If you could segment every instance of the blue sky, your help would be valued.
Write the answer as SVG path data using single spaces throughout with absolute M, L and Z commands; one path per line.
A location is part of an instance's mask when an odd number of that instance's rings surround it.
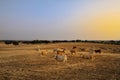
M 118 34 L 120 28 L 118 28 L 119 24 L 119 23 L 116 22 L 119 21 L 120 18 L 118 14 L 118 16 L 113 16 L 120 13 L 120 5 L 119 7 L 120 1 L 118 0 L 103 0 L 99 1 L 95 0 L 0 0 L 0 39 L 3 40 L 7 40 L 5 39 L 12 40 L 33 40 L 37 39 L 41 40 L 46 39 L 44 40 L 66 39 L 70 40 L 71 39 L 99 39 L 104 40 L 109 39 L 113 39 L 115 40 L 120 38 L 120 36 Z M 110 25 L 110 27 L 114 31 L 105 31 L 106 29 L 107 28 L 106 25 Z M 108 24 L 111 22 L 115 22 L 113 24 L 116 25 L 114 29 L 112 25 L 111 27 L 112 24 Z M 108 21 L 108 17 L 110 17 L 110 19 L 113 19 L 114 17 L 114 20 Z M 106 20 L 106 23 L 104 24 L 103 20 Z M 98 21 L 95 23 L 99 23 L 97 25 L 93 22 Z M 109 15 L 111 16 L 106 17 L 104 16 Z M 102 28 L 106 26 L 105 30 Z M 104 31 L 102 34 L 101 35 L 101 31 Z M 99 29 L 98 27 L 99 25 Z M 110 33 L 110 37 L 109 35 Z

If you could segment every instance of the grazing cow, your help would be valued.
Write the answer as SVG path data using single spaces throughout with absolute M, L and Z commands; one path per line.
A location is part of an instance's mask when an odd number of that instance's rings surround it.
M 72 56 L 73 55 L 76 54 L 77 50 L 75 49 L 78 47 L 74 46 L 73 47 L 70 51 Z
M 94 53 L 99 53 L 100 55 L 101 51 L 100 49 L 97 50 L 93 50 L 96 52 Z
M 58 54 L 64 54 L 66 49 L 64 48 L 58 48 L 56 49 L 55 49 L 52 51 Z
M 41 55 L 41 56 L 49 54 L 48 53 L 48 51 L 47 50 L 43 50 L 39 48 L 37 50 Z
M 90 54 L 93 54 L 94 53 L 94 49 L 91 48 L 89 51 Z
M 72 49 L 76 49 L 78 47 L 74 46 L 73 47 Z
M 80 57 L 84 59 L 91 59 L 93 62 L 95 60 L 95 56 L 91 54 L 80 54 Z
M 55 58 L 56 60 L 62 62 L 66 62 L 67 60 L 67 55 L 65 54 L 65 50 L 67 49 L 64 48 L 59 48 L 55 49 L 52 51 L 56 53 Z
M 67 55 L 63 54 L 57 54 L 55 57 L 56 60 L 60 62 L 66 62 L 67 60 Z
M 42 56 L 45 55 L 49 54 L 48 53 L 47 50 L 41 50 L 40 52 Z
M 79 48 L 80 51 L 86 51 L 86 49 L 84 48 Z
M 76 54 L 76 50 L 74 49 L 72 49 L 70 50 L 71 54 L 72 55 Z
M 86 59 L 91 59 L 93 57 L 90 55 L 86 54 L 82 55 L 84 54 L 80 54 L 81 58 Z

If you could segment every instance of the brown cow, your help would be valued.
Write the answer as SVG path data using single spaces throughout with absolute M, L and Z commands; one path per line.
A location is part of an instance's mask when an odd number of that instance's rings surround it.
M 102 50 L 98 49 L 93 51 L 95 51 L 95 53 L 99 53 L 100 55 L 101 51 Z

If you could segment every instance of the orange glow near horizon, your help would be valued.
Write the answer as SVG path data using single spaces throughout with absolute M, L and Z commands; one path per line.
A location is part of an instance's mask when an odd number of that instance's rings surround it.
M 95 39 L 119 39 L 120 35 L 119 37 L 120 31 L 120 14 L 119 16 L 120 13 L 115 13 L 109 12 L 107 13 L 102 15 L 98 15 L 93 17 L 91 17 L 83 21 L 82 25 L 80 24 L 79 23 L 79 28 L 78 26 L 77 31 L 81 29 L 81 27 L 80 26 L 84 26 L 83 30 L 84 32 L 82 33 L 86 35 L 85 36 L 89 35 L 88 39 L 90 36 L 90 38 Z

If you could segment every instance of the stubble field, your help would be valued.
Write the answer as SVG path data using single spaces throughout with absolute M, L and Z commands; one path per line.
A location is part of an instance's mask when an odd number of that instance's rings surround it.
M 34 44 L 36 45 L 28 44 L 30 45 L 25 44 L 21 44 L 17 46 L 13 45 L 7 45 L 3 43 L 0 43 L 0 80 L 120 80 L 120 46 L 118 45 L 103 44 L 91 43 L 59 43 L 51 44 L 53 43 L 47 44 Z M 67 62 L 59 62 L 54 59 L 55 52 L 54 54 L 53 50 L 55 48 L 65 48 L 67 49 L 66 53 L 68 58 Z M 83 53 L 88 53 L 88 52 L 91 47 L 95 48 L 96 49 L 101 49 L 103 53 L 99 54 L 95 54 L 95 59 L 96 60 L 92 61 L 89 59 L 84 59 L 80 57 L 80 54 Z M 48 51 L 48 55 L 46 56 L 41 56 L 41 54 L 36 50 L 39 45 L 40 49 L 44 49 Z M 76 55 L 71 56 L 69 50 L 74 46 L 76 46 L 78 51 Z M 84 51 L 80 51 L 79 48 L 83 48 L 87 50 Z

